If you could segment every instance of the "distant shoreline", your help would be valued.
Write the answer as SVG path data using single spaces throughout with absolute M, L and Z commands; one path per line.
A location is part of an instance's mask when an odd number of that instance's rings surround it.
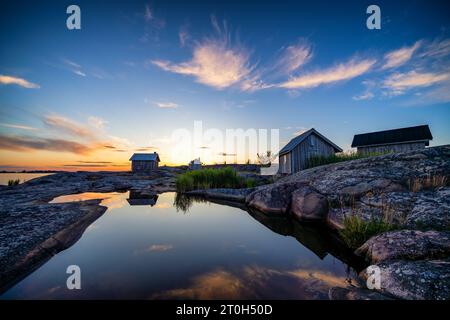
M 23 171 L 0 171 L 0 173 L 5 173 L 9 174 L 16 173 L 31 173 L 35 174 L 44 173 L 54 173 L 67 172 L 61 170 L 61 171 L 43 170 L 33 170 L 27 171 L 21 170 Z M 66 171 L 68 172 L 70 171 Z

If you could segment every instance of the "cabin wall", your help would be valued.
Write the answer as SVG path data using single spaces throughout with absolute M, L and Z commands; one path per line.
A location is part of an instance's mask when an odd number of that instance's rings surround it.
M 323 156 L 325 157 L 333 155 L 335 152 L 334 148 L 328 143 L 318 136 L 314 134 L 311 134 L 303 141 L 296 147 L 291 151 L 291 161 L 292 173 L 297 172 L 301 170 L 306 169 L 308 165 L 308 159 L 312 156 Z
M 361 147 L 357 147 L 357 152 L 361 154 L 376 153 L 381 153 L 379 154 L 388 153 L 398 153 L 411 151 L 420 149 L 424 149 L 426 146 L 426 142 L 424 141 L 422 142 L 404 143 L 398 144 L 394 144 L 374 146 Z
M 289 153 L 287 154 L 285 154 L 279 157 L 279 172 L 283 174 L 288 174 L 292 173 L 291 170 L 291 154 Z
M 133 160 L 132 163 L 132 172 L 147 172 L 158 168 L 158 162 L 156 161 L 143 161 Z

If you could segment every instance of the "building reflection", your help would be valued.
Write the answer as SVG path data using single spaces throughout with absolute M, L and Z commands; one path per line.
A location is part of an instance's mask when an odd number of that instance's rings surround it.
M 353 251 L 346 246 L 339 238 L 335 232 L 321 225 L 301 223 L 293 218 L 282 216 L 268 215 L 253 209 L 248 209 L 249 214 L 256 220 L 274 232 L 286 236 L 292 236 L 305 247 L 307 248 L 322 260 L 329 254 L 350 266 L 358 273 L 368 266 L 364 259 L 355 255 Z
M 141 191 L 130 190 L 129 195 L 129 199 L 128 197 L 127 202 L 132 206 L 153 206 L 157 203 L 158 197 L 158 195 L 152 194 L 148 194 L 140 192 Z

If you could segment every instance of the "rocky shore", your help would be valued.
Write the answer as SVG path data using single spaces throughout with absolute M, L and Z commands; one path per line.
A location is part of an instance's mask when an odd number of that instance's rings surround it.
M 338 231 L 344 228 L 343 222 L 345 217 L 353 215 L 363 220 L 382 219 L 396 226 L 396 230 L 383 233 L 370 239 L 354 252 L 366 259 L 368 265 L 374 265 L 379 267 L 381 278 L 381 288 L 376 291 L 356 287 L 336 288 L 330 291 L 330 299 L 450 299 L 450 146 L 442 146 L 407 153 L 387 155 L 350 161 L 313 168 L 280 179 L 274 183 L 253 189 L 232 190 L 222 189 L 193 191 L 197 196 L 202 194 L 209 199 L 215 199 L 240 201 L 248 207 L 270 215 L 290 215 L 303 222 L 311 222 L 323 224 Z M 360 271 L 361 284 L 364 284 L 367 277 L 367 270 Z
M 383 219 L 396 226 L 395 230 L 374 235 L 353 252 L 370 265 L 376 265 L 380 269 L 381 287 L 376 291 L 363 288 L 368 274 L 364 269 L 359 274 L 362 286 L 342 288 L 333 288 L 329 293 L 330 299 L 450 299 L 450 146 L 441 146 L 413 152 L 387 155 L 339 163 L 308 169 L 293 175 L 279 178 L 274 183 L 250 189 L 219 189 L 190 191 L 187 195 L 228 203 L 235 203 L 246 209 L 258 220 L 273 217 L 291 216 L 300 223 L 312 223 L 339 231 L 343 229 L 345 217 L 355 216 L 364 221 Z M 164 168 L 146 176 L 127 173 L 87 172 L 59 173 L 35 179 L 14 187 L 0 186 L 0 292 L 4 291 L 55 254 L 76 242 L 86 228 L 106 211 L 99 200 L 94 200 L 66 203 L 49 203 L 53 198 L 62 195 L 90 192 L 113 192 L 130 190 L 149 195 L 175 190 L 175 178 L 180 169 Z M 300 240 L 305 230 L 295 233 Z M 338 254 L 341 249 L 326 248 Z M 282 224 L 283 231 L 292 227 Z
M 143 194 L 156 194 L 169 191 L 175 191 L 175 177 L 178 169 L 165 168 L 155 171 L 150 175 L 141 175 L 124 172 L 70 172 L 58 173 L 31 180 L 23 184 L 10 187 L 0 185 L 0 292 L 5 291 L 12 285 L 41 265 L 58 252 L 67 248 L 77 241 L 87 227 L 102 215 L 108 209 L 100 204 L 101 200 L 93 200 L 64 203 L 49 203 L 53 198 L 63 195 L 74 194 L 86 192 L 107 192 L 137 190 Z

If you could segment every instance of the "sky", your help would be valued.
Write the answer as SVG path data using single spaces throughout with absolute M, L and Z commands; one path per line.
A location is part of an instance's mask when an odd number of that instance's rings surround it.
M 313 127 L 346 151 L 350 151 L 354 134 L 428 124 L 434 137 L 430 146 L 450 144 L 450 5 L 448 1 L 318 1 L 83 1 L 11 1 L 2 5 L 0 19 L 0 170 L 129 170 L 129 158 L 135 152 L 158 152 L 164 165 L 184 164 L 196 156 L 208 163 L 255 161 L 257 152 L 235 153 L 204 138 L 200 143 L 182 141 L 189 151 L 179 149 L 180 141 L 173 138 L 178 131 L 193 133 L 195 121 L 201 121 L 203 130 L 216 129 L 223 133 L 228 129 L 279 129 L 279 148 L 295 136 Z M 66 8 L 73 3 L 81 8 L 81 30 L 68 30 Z M 368 30 L 366 8 L 372 4 L 379 5 L 381 12 L 381 29 Z

